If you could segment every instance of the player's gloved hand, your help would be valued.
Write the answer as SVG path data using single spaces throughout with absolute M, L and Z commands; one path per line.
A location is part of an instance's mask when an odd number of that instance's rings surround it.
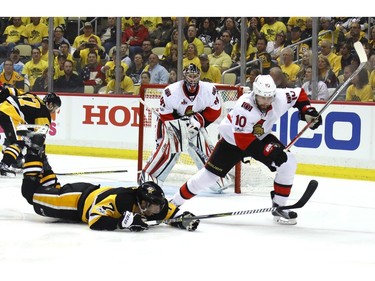
M 36 133 L 32 131 L 26 130 L 17 130 L 17 135 L 22 136 L 23 140 L 24 140 L 26 145 L 28 148 L 28 153 L 30 153 L 36 155 L 42 155 L 44 150 L 44 145 L 46 137 L 46 135 L 44 134 Z
M 312 122 L 310 125 L 310 127 L 313 131 L 314 130 L 319 127 L 322 123 L 322 118 L 320 115 L 317 119 L 318 113 L 314 107 L 310 107 L 304 112 L 303 116 L 303 120 L 304 120 L 307 122 L 313 121 Z
M 182 220 L 181 221 L 175 222 L 170 223 L 170 225 L 181 229 L 185 229 L 189 231 L 195 231 L 197 228 L 200 222 L 200 220 L 198 219 L 187 219 L 195 216 L 191 212 L 185 211 L 183 214 L 176 217 L 175 218 L 175 219 L 182 218 Z
M 128 229 L 131 231 L 139 232 L 142 231 L 146 230 L 149 228 L 148 224 L 143 221 L 141 215 L 137 213 L 135 214 L 131 212 L 127 211 L 123 214 L 123 216 L 119 224 L 120 229 Z
M 284 151 L 282 147 L 275 143 L 269 143 L 264 146 L 263 153 L 265 156 L 270 158 L 275 164 L 275 165 L 279 167 L 280 166 L 285 162 L 287 161 L 287 155 Z
M 199 132 L 200 128 L 204 127 L 204 125 L 205 121 L 203 117 L 200 113 L 196 113 L 190 117 L 190 123 L 188 127 L 189 137 L 191 139 L 195 137 Z

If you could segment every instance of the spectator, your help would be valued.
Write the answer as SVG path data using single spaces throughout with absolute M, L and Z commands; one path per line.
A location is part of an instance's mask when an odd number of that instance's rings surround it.
M 148 62 L 148 57 L 149 59 L 150 54 L 152 54 L 152 48 L 153 48 L 152 44 L 150 40 L 147 39 L 143 41 L 142 46 L 142 50 L 141 54 L 143 58 L 143 61 Z
M 238 40 L 234 45 L 232 51 L 231 58 L 233 62 L 234 63 L 238 64 L 240 63 L 241 53 L 240 51 L 241 47 L 241 40 Z M 246 47 L 247 51 L 246 52 L 246 61 L 250 61 L 249 60 L 252 54 L 257 52 L 257 50 L 251 43 L 250 37 L 249 36 L 247 32 L 245 35 L 247 39 L 246 43 Z
M 219 34 L 223 34 L 224 31 L 229 31 L 231 36 L 230 39 L 231 44 L 233 45 L 240 40 L 241 34 L 236 24 L 236 22 L 234 18 L 233 17 L 229 17 L 225 19 L 224 25 L 221 29 Z
M 200 80 L 203 81 L 214 83 L 221 83 L 221 73 L 219 69 L 217 67 L 213 66 L 210 65 L 208 55 L 206 54 L 201 54 L 199 57 L 201 65 L 201 69 Z
M 142 45 L 143 41 L 149 38 L 149 32 L 147 28 L 143 25 L 141 23 L 141 17 L 132 17 L 133 23 L 133 25 L 129 27 L 125 28 L 125 29 L 122 35 L 122 39 L 121 41 L 122 43 L 126 43 L 129 45 L 130 57 L 131 58 L 133 58 L 135 54 L 142 53 Z
M 214 21 L 210 18 L 207 17 L 202 20 L 197 32 L 197 38 L 199 38 L 203 43 L 205 47 L 208 47 L 212 49 L 214 43 L 218 36 L 218 32 L 216 31 L 216 27 Z
M 353 58 L 352 51 L 352 47 L 350 44 L 343 42 L 341 43 L 340 43 L 338 59 L 340 62 L 341 68 L 338 74 L 338 75 L 342 74 L 344 67 L 351 64 L 352 56 Z
M 23 74 L 25 78 L 27 78 L 29 82 L 30 88 L 32 88 L 36 79 L 36 78 L 40 77 L 45 69 L 48 68 L 48 63 L 43 60 L 41 60 L 41 53 L 39 48 L 35 47 L 32 50 L 32 56 L 31 60 L 27 62 L 24 66 L 22 73 Z
M 375 26 L 374 24 L 371 28 L 370 38 L 369 42 L 373 49 L 375 49 Z
M 169 71 L 169 75 L 168 84 L 171 84 L 177 82 L 177 69 L 173 68 Z
M 266 37 L 262 36 L 257 39 L 257 46 L 256 44 L 257 52 L 250 55 L 250 61 L 253 60 L 259 59 L 260 62 L 255 63 L 255 67 L 260 69 L 261 68 L 260 63 L 261 61 L 262 67 L 262 74 L 269 74 L 269 71 L 272 66 L 272 62 L 271 55 L 267 52 L 266 48 L 268 43 Z
M 283 34 L 287 34 L 287 29 L 284 23 L 280 21 L 279 21 L 274 17 L 265 17 L 264 19 L 265 23 L 264 24 L 261 28 L 260 33 L 263 33 L 268 42 L 269 41 L 274 41 L 277 34 L 282 31 L 285 33 Z
M 253 88 L 253 84 L 255 80 L 255 78 L 259 75 L 261 75 L 261 73 L 259 69 L 255 68 L 254 68 L 252 69 L 251 69 L 247 78 L 245 82 L 245 86 L 249 87 L 249 88 L 252 92 Z
M 315 93 L 312 92 L 313 88 L 312 81 L 312 66 L 307 66 L 305 72 L 305 81 L 302 87 L 305 91 L 309 98 L 309 99 L 322 100 L 326 100 L 329 98 L 329 94 L 327 86 L 323 81 L 318 81 L 316 87 L 317 85 L 317 92 Z
M 13 48 L 18 44 L 19 44 L 21 39 L 21 35 L 25 28 L 25 26 L 23 25 L 20 17 L 14 17 L 12 18 L 13 24 L 6 27 L 3 34 L 4 39 L 3 43 L 0 44 L 0 57 L 9 57 Z
M 156 47 L 165 47 L 168 42 L 169 42 L 173 30 L 172 21 L 170 17 L 162 17 L 162 23 L 157 25 L 156 29 L 155 29 L 151 32 L 150 33 L 150 40 L 153 46 Z
M 231 38 L 232 36 L 230 32 L 230 31 L 225 30 L 227 31 L 223 31 L 221 37 L 216 39 L 221 39 L 223 43 L 224 47 L 224 52 L 231 56 L 233 51 L 233 45 L 231 41 Z M 215 41 L 216 43 L 216 40 Z
M 115 73 L 116 58 L 117 52 L 118 51 L 113 50 L 112 55 L 112 59 L 105 63 L 104 67 L 103 65 L 101 72 L 105 74 L 105 80 L 107 84 L 112 78 L 113 80 Z M 123 68 L 125 72 L 129 69 L 128 65 L 121 61 L 120 63 Z
M 169 75 L 168 71 L 161 65 L 160 65 L 158 56 L 155 54 L 151 54 L 149 57 L 149 62 L 144 69 L 143 72 L 147 71 L 151 73 L 151 78 L 150 83 L 153 84 L 166 84 L 168 83 Z
M 260 18 L 256 17 L 252 17 L 249 19 L 248 28 L 248 32 L 252 46 L 256 46 L 257 40 L 257 38 L 261 36 L 260 32 L 261 26 Z
M 321 50 L 321 54 L 325 56 L 329 60 L 330 66 L 332 70 L 335 74 L 337 76 L 341 69 L 341 62 L 340 57 L 337 56 L 332 50 L 333 47 L 331 41 L 329 40 L 324 40 L 321 40 L 320 45 Z
M 13 64 L 14 71 L 19 72 L 17 73 L 22 74 L 23 68 L 24 68 L 24 64 L 20 59 L 20 53 L 19 49 L 15 48 L 11 50 L 10 57 L 8 57 L 12 60 Z M 0 73 L 3 72 L 4 66 L 4 61 L 0 66 Z
M 100 33 L 100 40 L 107 54 L 109 54 L 110 49 L 116 45 L 116 21 L 115 17 L 108 17 L 107 20 L 107 27 L 103 28 Z
M 353 78 L 352 83 L 347 89 L 346 96 L 346 101 L 354 101 L 369 102 L 374 100 L 374 97 L 371 86 L 370 87 L 369 82 L 368 73 L 366 69 L 363 69 Z
M 74 59 L 72 54 L 71 53 L 71 48 L 70 44 L 64 41 L 64 42 L 61 43 L 59 49 L 60 53 L 66 56 L 66 59 L 70 60 L 74 62 L 74 65 L 73 68 L 75 72 L 77 69 L 76 65 L 76 61 Z M 57 62 L 57 57 L 55 57 L 55 65 Z
M 88 41 L 89 42 L 84 42 L 74 51 L 73 56 L 74 59 L 77 63 L 76 67 L 78 71 L 84 66 L 88 63 L 88 53 L 92 51 L 96 52 L 98 55 L 97 59 L 102 65 L 106 63 L 108 59 L 108 57 L 104 50 L 104 48 L 99 45 L 96 37 L 95 36 L 91 36 Z
M 147 71 L 143 72 L 142 71 L 141 78 L 141 84 L 150 84 L 151 76 L 149 72 Z
M 368 40 L 366 37 L 366 33 L 363 31 L 361 31 L 361 27 L 359 21 L 352 21 L 350 25 L 350 30 L 345 35 L 345 42 L 351 45 L 353 48 L 354 50 L 354 43 L 358 41 L 359 41 L 363 44 L 368 42 Z
M 300 69 L 297 75 L 297 77 L 296 86 L 300 86 L 304 83 L 306 68 L 311 66 L 312 64 L 312 51 L 310 50 L 308 50 L 303 53 L 300 65 Z
M 189 43 L 184 57 L 183 60 L 183 69 L 192 63 L 196 65 L 200 70 L 201 68 L 201 64 L 198 56 L 198 52 L 196 47 L 197 46 L 192 43 Z
M 62 43 L 64 43 L 68 45 L 70 50 L 70 44 L 67 38 L 64 37 L 65 31 L 64 27 L 60 25 L 56 27 L 55 26 L 54 32 L 53 43 L 53 47 L 55 55 L 57 55 L 59 52 L 60 47 Z
M 213 53 L 208 55 L 209 61 L 211 66 L 217 67 L 220 71 L 221 73 L 231 67 L 232 63 L 231 57 L 226 53 L 224 51 L 224 44 L 222 40 L 218 38 L 215 42 L 214 47 L 214 51 Z
M 281 32 L 277 33 L 274 41 L 271 41 L 267 42 L 266 51 L 266 52 L 270 54 L 272 60 L 278 60 L 280 56 L 282 50 L 286 44 L 285 45 L 286 39 L 286 35 L 283 31 L 279 31 Z
M 301 34 L 302 36 L 302 32 L 300 27 L 298 26 L 294 26 L 291 30 L 291 37 L 289 41 L 288 39 L 285 43 L 286 46 L 297 44 L 299 44 L 292 47 L 294 52 L 294 60 L 300 60 L 298 59 L 303 56 L 301 55 L 306 51 L 310 49 L 309 45 L 306 43 L 300 43 L 300 42 L 302 39 Z
M 343 75 L 342 73 L 343 78 L 341 83 L 339 85 L 340 88 L 348 79 L 356 69 L 357 68 L 353 65 L 349 64 L 343 68 Z M 335 100 L 338 101 L 345 101 L 346 99 L 346 93 L 348 88 L 352 83 L 351 81 L 344 89 L 339 93 Z
M 81 93 L 85 92 L 84 91 L 84 85 L 82 79 L 77 74 L 73 73 L 73 62 L 67 59 L 64 63 L 64 75 L 59 77 L 56 81 L 55 80 L 54 87 L 56 92 Z
M 301 36 L 302 40 L 310 38 L 312 38 L 313 31 L 312 30 L 312 17 L 306 17 L 305 20 L 305 28 L 302 32 Z M 311 50 L 312 43 L 311 41 L 309 41 L 306 42 L 309 46 Z
M 48 85 L 50 78 L 49 80 L 48 72 L 48 68 L 47 68 L 43 71 L 42 75 L 35 80 L 34 85 L 32 89 L 33 92 L 48 92 Z
M 197 49 L 198 56 L 204 52 L 204 45 L 202 41 L 198 38 L 197 37 L 197 29 L 195 25 L 189 25 L 187 32 L 187 36 L 186 40 L 183 41 L 183 49 L 185 53 L 186 51 L 189 43 L 191 43 L 195 45 Z
M 30 45 L 33 47 L 39 47 L 41 44 L 43 38 L 48 37 L 48 29 L 47 25 L 41 22 L 41 17 L 30 17 L 31 23 L 27 24 L 25 28 L 21 34 L 21 43 L 23 40 L 23 43 Z
M 172 45 L 174 45 L 178 46 L 178 30 L 176 29 L 172 30 L 171 41 L 166 44 L 164 52 L 162 59 L 164 59 L 170 55 L 170 49 Z
M 273 79 L 278 89 L 279 88 L 286 88 L 287 86 L 287 79 L 279 66 L 275 66 L 270 69 L 269 74 Z
M 371 86 L 374 93 L 375 95 L 375 57 L 374 55 L 370 57 L 370 61 L 369 62 L 371 66 L 371 69 L 369 77 L 369 82 Z
M 148 30 L 149 33 L 153 32 L 161 23 L 162 25 L 162 17 L 142 17 L 141 24 L 145 26 Z
M 41 59 L 47 62 L 48 64 L 49 52 L 49 48 L 48 43 L 49 45 L 49 39 L 47 38 L 43 38 L 42 41 L 42 43 L 40 47 L 39 48 L 41 52 Z
M 83 30 L 83 34 L 76 36 L 73 43 L 73 48 L 76 49 L 83 45 L 84 43 L 89 42 L 89 39 L 93 37 L 95 37 L 96 42 L 99 47 L 101 47 L 101 41 L 99 37 L 93 33 L 93 28 L 91 22 L 85 22 L 84 25 Z
M 132 79 L 125 74 L 124 68 L 121 64 L 120 69 L 120 93 L 117 93 L 118 94 L 134 94 L 135 92 L 134 84 Z M 116 81 L 115 82 L 116 76 L 116 72 L 112 80 L 109 81 L 107 86 L 106 89 L 106 93 L 111 94 L 116 93 L 115 91 L 115 87 Z
M 88 54 L 88 64 L 82 69 L 81 74 L 80 73 L 84 85 L 90 85 L 94 87 L 94 93 L 98 93 L 98 91 L 102 86 L 105 81 L 105 76 L 103 72 L 101 71 L 102 67 L 103 66 L 99 63 L 97 59 L 98 55 L 95 51 L 91 50 Z
M 9 58 L 4 61 L 4 70 L 0 75 L 0 85 L 1 83 L 4 87 L 6 86 L 14 88 L 23 92 L 25 88 L 24 83 L 25 85 L 24 77 L 20 74 L 18 72 L 14 71 L 13 65 L 13 61 Z
M 121 44 L 120 51 L 121 58 L 121 62 L 125 63 L 128 67 L 129 69 L 132 64 L 132 61 L 129 56 L 129 49 L 128 44 L 124 43 L 126 44 Z M 113 51 L 116 51 L 116 49 L 113 49 Z
M 56 58 L 54 62 L 54 80 L 57 80 L 60 76 L 64 75 L 64 64 L 67 59 L 66 55 L 62 54 L 59 54 Z
M 322 81 L 326 84 L 328 88 L 336 88 L 338 85 L 338 80 L 335 74 L 332 70 L 329 61 L 327 57 L 322 54 L 318 56 L 318 81 Z
M 169 71 L 173 68 L 177 69 L 177 67 L 178 61 L 177 63 L 178 57 L 178 48 L 177 44 L 173 44 L 170 48 L 169 54 L 168 56 L 163 58 L 160 63 L 163 66 Z
M 140 84 L 141 82 L 141 74 L 143 71 L 145 67 L 145 62 L 144 64 L 143 58 L 141 54 L 135 54 L 133 62 L 130 68 L 126 71 L 126 75 L 130 77 L 133 81 L 134 84 Z
M 297 75 L 300 70 L 300 66 L 293 62 L 294 51 L 289 47 L 287 47 L 282 50 L 280 62 L 280 67 L 287 79 L 287 83 L 288 87 L 294 88 L 296 84 L 297 80 Z

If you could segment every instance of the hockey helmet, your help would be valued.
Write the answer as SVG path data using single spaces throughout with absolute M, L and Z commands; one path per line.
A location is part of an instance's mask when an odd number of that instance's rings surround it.
M 276 85 L 273 79 L 270 75 L 258 75 L 255 79 L 253 85 L 253 90 L 254 94 L 259 96 L 266 97 L 275 97 L 276 93 Z
M 187 88 L 190 93 L 194 93 L 197 89 L 198 83 L 199 85 L 200 75 L 200 70 L 195 64 L 191 63 L 183 69 L 183 73 L 185 84 Z
M 50 93 L 47 93 L 45 97 L 44 96 L 43 100 L 45 104 L 50 103 L 54 104 L 52 105 L 54 106 L 61 107 L 61 101 L 60 97 L 53 92 L 48 92 Z
M 149 203 L 150 206 L 152 204 L 160 206 L 160 211 L 165 203 L 165 195 L 161 187 L 154 182 L 150 181 L 149 181 L 142 183 L 138 188 L 137 195 L 139 203 L 143 200 Z

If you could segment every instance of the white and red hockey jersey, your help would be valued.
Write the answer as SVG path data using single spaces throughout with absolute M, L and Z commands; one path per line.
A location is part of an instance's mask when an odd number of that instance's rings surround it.
M 193 95 L 188 92 L 184 86 L 184 81 L 182 80 L 169 85 L 165 88 L 160 99 L 160 109 L 159 107 L 160 119 L 163 121 L 171 120 L 179 118 L 183 116 L 189 116 L 195 113 L 200 113 L 205 120 L 205 126 L 207 126 L 218 118 L 221 112 L 221 103 L 215 85 L 208 82 L 199 81 L 197 93 Z
M 219 126 L 219 131 L 221 135 L 227 142 L 244 150 L 257 138 L 261 140 L 271 132 L 273 126 L 280 118 L 280 117 L 292 107 L 296 107 L 303 112 L 310 107 L 310 102 L 304 90 L 300 88 L 280 88 L 276 89 L 276 94 L 275 98 L 267 112 L 263 112 L 259 110 L 256 104 L 252 93 L 245 94 L 239 98 L 234 107 L 222 121 Z

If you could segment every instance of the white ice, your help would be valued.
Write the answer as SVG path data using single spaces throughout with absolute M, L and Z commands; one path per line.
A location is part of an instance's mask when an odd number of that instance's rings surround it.
M 203 219 L 197 231 L 189 232 L 164 225 L 151 228 L 143 233 L 99 231 L 90 230 L 85 224 L 57 223 L 55 219 L 44 218 L 33 213 L 32 207 L 23 199 L 20 190 L 22 174 L 14 178 L 0 177 L 0 280 L 74 281 L 79 280 L 201 280 L 255 280 L 315 280 L 375 280 L 375 182 L 357 181 L 314 177 L 320 183 L 312 198 L 303 208 L 298 210 L 298 224 L 294 226 L 283 226 L 274 224 L 270 213 Z M 59 177 L 61 183 L 84 181 L 116 186 L 134 185 L 136 180 L 136 162 L 127 160 L 71 156 L 49 155 L 50 162 L 56 172 L 68 172 L 128 169 L 128 173 L 92 174 Z M 186 203 L 183 208 L 199 215 L 269 207 L 271 202 L 267 192 L 257 195 L 247 193 L 235 194 L 230 189 L 221 194 L 214 194 L 209 190 L 200 194 Z M 313 177 L 297 175 L 289 203 L 295 202 L 302 194 L 307 184 Z M 177 191 L 177 187 L 169 186 L 164 189 L 168 199 Z

